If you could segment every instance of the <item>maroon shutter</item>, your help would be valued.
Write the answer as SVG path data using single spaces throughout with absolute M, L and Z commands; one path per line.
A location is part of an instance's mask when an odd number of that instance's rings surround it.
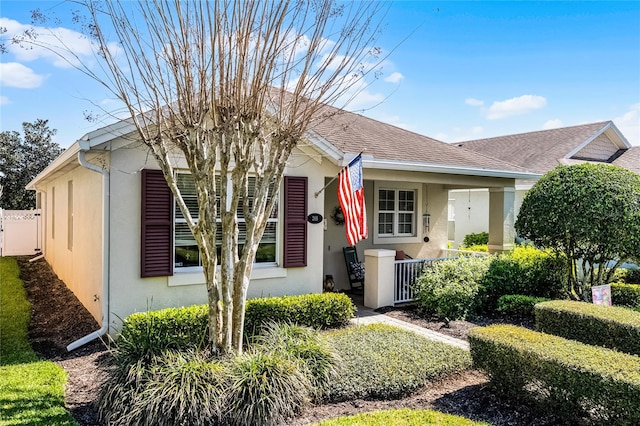
M 285 176 L 284 181 L 284 253 L 283 267 L 302 267 L 307 265 L 307 177 Z
M 169 276 L 173 274 L 173 197 L 161 170 L 142 169 L 142 177 L 141 212 L 142 210 L 141 229 L 141 277 Z

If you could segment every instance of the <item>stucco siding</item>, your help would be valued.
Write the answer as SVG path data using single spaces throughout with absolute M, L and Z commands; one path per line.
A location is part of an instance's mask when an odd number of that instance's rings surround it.
M 45 258 L 57 275 L 79 299 L 97 321 L 101 322 L 102 312 L 102 235 L 103 231 L 102 222 L 103 188 L 102 175 L 79 166 L 42 185 L 38 190 L 45 193 L 44 214 L 46 222 L 44 233 Z
M 196 271 L 176 271 L 172 277 L 140 278 L 141 207 L 140 168 L 157 168 L 154 161 L 141 149 L 120 149 L 112 153 L 111 187 L 113 196 L 111 202 L 111 227 L 110 274 L 111 292 L 110 305 L 112 330 L 119 330 L 120 320 L 130 314 L 148 309 L 154 310 L 174 306 L 183 306 L 206 303 L 207 297 L 203 273 Z M 324 235 L 323 224 L 308 224 L 307 257 L 307 267 L 299 268 L 266 267 L 261 265 L 254 267 L 247 297 L 275 296 L 321 292 L 323 279 L 322 246 Z M 308 176 L 308 212 L 323 212 L 324 192 L 316 199 L 313 194 L 324 185 L 324 174 L 322 165 L 296 150 L 284 175 Z M 283 226 L 279 225 L 278 263 L 282 264 L 282 254 Z M 279 218 L 283 218 L 281 193 Z

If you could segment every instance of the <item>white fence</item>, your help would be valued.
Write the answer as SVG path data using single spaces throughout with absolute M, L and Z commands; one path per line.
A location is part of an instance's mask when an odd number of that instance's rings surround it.
M 436 262 L 445 259 L 443 258 L 432 258 L 430 259 L 412 259 L 395 261 L 394 292 L 394 304 L 399 303 L 410 302 L 414 300 L 414 290 L 413 288 L 419 276 L 423 273 L 424 269 L 432 266 Z
M 40 210 L 4 210 L 0 209 L 0 256 L 34 255 L 41 253 L 41 219 Z

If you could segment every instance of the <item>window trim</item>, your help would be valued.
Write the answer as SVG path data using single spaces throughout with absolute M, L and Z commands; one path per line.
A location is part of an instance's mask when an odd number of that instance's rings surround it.
M 416 242 L 422 242 L 418 218 L 422 217 L 422 183 L 383 181 L 374 181 L 374 199 L 373 236 L 374 244 L 418 243 Z M 383 235 L 379 234 L 379 206 L 380 190 L 393 190 L 396 195 L 394 211 L 394 228 L 397 228 L 397 222 L 398 216 L 397 203 L 399 202 L 397 197 L 398 191 L 414 191 L 415 195 L 414 206 L 414 216 L 413 221 L 414 235 Z

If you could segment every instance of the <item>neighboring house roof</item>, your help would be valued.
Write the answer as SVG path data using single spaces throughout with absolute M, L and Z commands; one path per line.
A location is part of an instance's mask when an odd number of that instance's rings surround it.
M 529 172 L 527 168 L 485 155 L 458 149 L 453 145 L 431 138 L 351 112 L 343 111 L 328 107 L 325 119 L 311 127 L 309 139 L 315 141 L 321 140 L 330 145 L 342 156 L 352 157 L 363 151 L 364 168 L 381 168 L 464 174 L 473 174 L 519 178 L 537 178 L 539 174 Z
M 640 174 L 640 146 L 632 146 L 613 161 L 613 164 L 626 168 Z
M 455 143 L 456 147 L 497 158 L 542 174 L 550 170 L 559 164 L 570 164 L 574 162 L 593 161 L 611 163 L 632 146 L 610 120 L 596 123 L 518 134 Z

